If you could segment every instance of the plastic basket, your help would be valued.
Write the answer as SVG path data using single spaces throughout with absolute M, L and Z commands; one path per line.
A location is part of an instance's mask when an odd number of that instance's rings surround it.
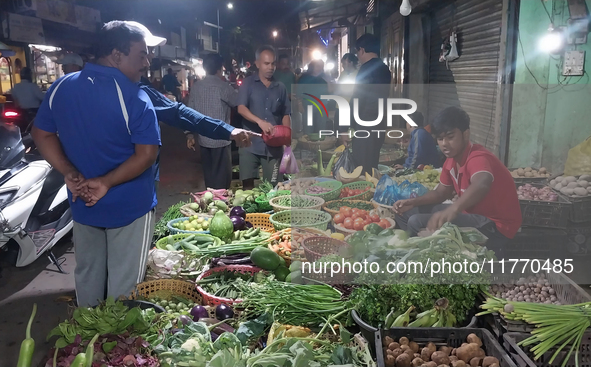
M 207 231 L 191 231 L 181 230 L 173 227 L 172 225 L 175 223 L 184 221 L 189 219 L 189 217 L 182 217 L 184 218 L 180 218 L 172 220 L 167 223 L 167 227 L 170 233 L 174 235 L 175 234 L 208 234 L 211 232 Z M 212 217 L 208 215 L 203 215 L 199 217 L 201 217 L 209 219 Z
M 163 279 L 144 282 L 137 285 L 130 298 L 134 300 L 140 297 L 147 298 L 147 299 L 156 297 L 169 300 L 174 295 L 188 299 L 198 304 L 203 304 L 203 299 L 199 292 L 195 289 L 195 285 L 193 283 L 179 280 Z
M 318 210 L 300 209 L 294 209 L 292 210 L 288 210 L 272 214 L 269 219 L 277 231 L 287 228 L 314 228 L 322 230 L 326 230 L 332 218 L 329 214 Z M 297 225 L 293 223 L 302 220 L 312 224 Z
M 339 211 L 340 207 L 347 206 L 347 203 L 361 205 L 365 205 L 368 207 L 365 210 L 369 211 L 375 208 L 374 207 L 371 203 L 361 200 L 348 200 L 348 198 L 343 198 L 343 199 L 331 201 L 326 203 L 322 206 L 322 209 L 327 212 L 333 216 L 339 213 Z M 329 206 L 335 205 L 333 204 L 337 204 L 339 209 L 330 209 Z
M 261 213 L 248 213 L 246 216 L 246 221 L 251 223 L 254 228 L 259 228 L 264 231 L 273 233 L 275 231 L 273 226 L 269 220 L 271 214 Z
M 270 205 L 272 206 L 275 213 L 286 210 L 291 210 L 292 208 L 303 209 L 320 210 L 322 206 L 325 202 L 323 198 L 306 195 L 285 195 L 281 196 L 277 196 L 269 201 Z M 291 197 L 292 199 L 296 197 L 309 200 L 315 202 L 315 205 L 310 206 L 306 207 L 295 206 L 286 207 L 288 206 L 281 206 L 277 204 L 280 200 L 286 197 Z
M 365 189 L 367 186 L 371 189 L 375 187 L 373 183 L 366 181 L 359 181 L 343 185 L 341 189 L 341 193 L 343 188 L 348 188 L 353 190 L 360 189 Z M 344 199 L 356 200 L 365 201 L 370 201 L 373 197 L 375 193 L 369 190 L 361 194 L 352 196 L 345 198 L 341 198 Z
M 272 206 L 269 203 L 269 199 L 267 199 L 267 197 L 263 195 L 262 195 L 255 198 L 255 201 L 258 206 L 260 211 L 268 211 L 272 210 Z
M 507 333 L 503 335 L 503 345 L 509 354 L 519 367 L 560 367 L 562 364 L 572 344 L 567 345 L 557 356 L 551 364 L 549 362 L 556 350 L 552 349 L 541 356 L 538 360 L 534 360 L 534 353 L 530 351 L 530 348 L 516 345 L 530 336 L 529 334 L 515 333 Z M 591 367 L 591 331 L 586 331 L 583 336 L 579 350 L 572 353 L 566 366 L 575 366 L 575 355 L 578 354 L 578 367 Z
M 155 245 L 156 248 L 162 250 L 167 250 L 166 246 L 168 243 L 168 236 L 166 236 L 157 241 Z M 172 238 L 175 243 L 180 241 L 183 239 L 188 237 L 192 235 L 192 233 L 180 233 L 182 234 L 178 234 L 172 235 Z
M 438 348 L 441 346 L 449 346 L 453 348 L 458 348 L 465 342 L 468 335 L 473 333 L 480 338 L 483 344 L 482 347 L 488 356 L 496 357 L 500 363 L 500 367 L 518 367 L 515 363 L 503 349 L 488 330 L 480 328 L 394 328 L 387 330 L 380 330 L 375 333 L 375 343 L 377 362 L 377 367 L 385 367 L 385 357 L 383 347 L 383 341 L 387 335 L 398 341 L 401 337 L 407 337 L 410 341 L 414 341 L 419 344 L 419 348 L 423 347 L 429 342 L 433 342 Z
M 561 194 L 558 194 L 558 201 L 554 202 L 530 200 L 526 200 L 520 199 L 519 201 L 522 214 L 522 226 L 527 226 L 549 228 L 554 228 L 565 229 L 568 224 L 568 220 L 572 205 L 570 201 Z M 530 184 L 538 189 L 546 186 L 541 184 Z M 516 187 L 521 186 L 520 184 L 516 184 Z
M 309 189 L 306 190 L 306 195 L 314 196 L 315 197 L 319 197 L 327 201 L 336 200 L 338 199 L 343 185 L 341 182 L 334 180 L 330 180 L 328 181 L 320 182 L 313 185 L 313 186 L 317 186 L 325 188 L 331 189 L 332 191 L 320 194 L 314 194 L 309 192 Z
M 254 274 L 261 271 L 261 269 L 256 267 L 243 265 L 229 265 L 227 266 L 223 266 L 212 268 L 202 273 L 197 279 L 197 281 L 207 277 L 212 274 L 216 272 L 229 271 L 236 272 L 244 274 Z M 242 302 L 242 299 L 231 299 L 227 298 L 217 297 L 208 293 L 200 286 L 196 284 L 196 289 L 203 299 L 204 304 L 211 306 L 216 306 L 221 304 L 225 304 L 229 305 Z
M 580 223 L 587 222 L 591 221 L 591 196 L 586 197 L 570 197 L 569 200 L 572 204 L 572 206 L 569 218 L 572 222 L 576 223 Z
M 335 229 L 335 231 L 341 233 L 346 236 L 354 234 L 354 233 L 358 231 L 353 229 L 352 230 L 348 229 L 341 225 L 333 222 L 333 225 Z M 396 225 L 396 223 L 394 219 L 390 218 L 383 218 L 381 219 L 386 219 L 389 223 L 390 221 L 390 225 L 387 229 L 393 229 Z

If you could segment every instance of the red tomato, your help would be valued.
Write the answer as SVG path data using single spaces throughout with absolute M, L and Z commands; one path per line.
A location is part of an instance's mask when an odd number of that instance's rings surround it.
M 352 213 L 356 213 L 360 211 L 360 209 L 356 208 L 352 208 Z
M 365 217 L 366 217 L 370 214 L 365 210 L 359 210 L 358 213 Z
M 384 219 L 381 219 L 378 224 L 378 225 L 384 229 L 390 228 L 391 224 L 388 220 Z
M 343 223 L 345 228 L 348 229 L 354 229 L 354 224 L 353 219 L 349 218 L 346 218 Z
M 363 220 L 359 220 L 354 222 L 354 228 L 356 231 L 360 231 L 364 229 L 365 224 Z
M 365 226 L 366 225 L 373 223 L 373 222 L 368 216 L 364 222 Z
M 361 219 L 359 218 L 364 219 L 362 215 L 358 212 L 354 212 L 351 217 L 354 220 L 359 219 Z
M 343 206 L 339 208 L 339 213 L 343 213 L 346 208 L 349 208 L 345 206 Z
M 369 216 L 372 222 L 379 222 L 380 220 L 380 218 L 378 214 L 374 212 L 369 215 Z
M 346 207 L 341 211 L 341 214 L 343 214 L 345 218 L 351 217 L 353 213 L 351 209 L 352 208 Z
M 343 222 L 345 219 L 344 215 L 340 213 L 338 214 L 336 214 L 333 219 L 334 219 L 334 222 L 338 224 L 343 223 Z

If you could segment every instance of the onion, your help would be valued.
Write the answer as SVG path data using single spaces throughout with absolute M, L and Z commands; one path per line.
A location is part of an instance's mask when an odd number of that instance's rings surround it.
M 240 230 L 244 229 L 245 225 L 245 219 L 239 216 L 231 216 L 230 219 L 232 222 L 234 231 Z
M 196 305 L 198 306 L 193 307 L 190 312 L 190 315 L 193 316 L 193 321 L 199 321 L 199 319 L 204 318 L 209 318 L 209 313 L 208 313 L 206 308 L 200 305 Z
M 221 321 L 235 317 L 234 316 L 234 312 L 231 307 L 225 304 L 221 304 L 216 307 L 215 314 L 217 319 Z

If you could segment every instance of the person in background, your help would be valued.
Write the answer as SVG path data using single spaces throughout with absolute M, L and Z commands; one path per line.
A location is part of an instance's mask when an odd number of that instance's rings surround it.
M 291 100 L 292 87 L 296 82 L 295 78 L 295 74 L 291 70 L 289 56 L 285 54 L 281 54 L 278 58 L 278 62 L 277 69 L 274 74 L 274 79 L 279 82 L 283 83 L 287 90 L 289 99 Z
M 457 107 L 447 107 L 432 121 L 432 128 L 438 144 L 446 158 L 440 178 L 440 183 L 435 189 L 420 197 L 397 201 L 394 205 L 397 223 L 413 235 L 425 228 L 430 231 L 435 231 L 448 221 L 460 227 L 474 227 L 488 237 L 487 247 L 497 252 L 498 257 L 502 252 L 502 248 L 518 231 L 522 222 L 521 210 L 513 179 L 509 171 L 500 160 L 484 147 L 470 142 L 470 119 L 466 112 Z M 459 198 L 452 204 L 438 205 L 453 197 L 454 189 Z
M 115 298 L 127 297 L 144 277 L 154 225 L 154 209 L 157 203 L 154 182 L 154 166 L 160 146 L 160 132 L 154 108 L 148 96 L 138 86 L 143 70 L 149 66 L 147 45 L 141 29 L 121 21 L 113 21 L 104 25 L 97 36 L 96 63 L 88 63 L 80 73 L 71 73 L 57 80 L 48 91 L 35 121 L 32 136 L 42 156 L 56 169 L 64 175 L 69 192 L 70 202 L 74 223 L 73 227 L 76 265 L 75 275 L 77 303 L 81 307 L 95 306 L 109 295 Z
M 343 84 L 354 84 L 357 73 L 357 68 L 359 60 L 353 53 L 347 53 L 342 57 L 341 62 L 342 68 L 343 70 L 340 76 L 339 75 L 338 83 Z
M 81 56 L 75 53 L 66 53 L 62 58 L 57 60 L 57 63 L 62 65 L 62 70 L 65 75 L 75 72 L 81 71 L 84 67 L 84 63 Z
M 357 98 L 359 102 L 359 118 L 364 121 L 374 121 L 378 118 L 379 104 L 380 99 L 386 101 L 389 96 L 389 85 L 391 81 L 391 73 L 389 69 L 378 56 L 380 52 L 380 40 L 371 34 L 365 34 L 356 41 L 357 56 L 361 64 L 355 80 L 355 87 L 352 98 Z M 372 174 L 374 168 L 377 169 L 379 161 L 380 151 L 384 142 L 385 134 L 372 133 L 368 138 L 352 138 L 352 151 L 355 164 L 362 166 L 365 173 Z M 372 130 L 387 130 L 387 120 L 385 116 L 379 125 L 371 127 Z M 357 124 L 353 118 L 351 124 L 354 130 L 366 130 L 369 128 Z
M 298 82 L 297 95 L 303 97 L 302 93 L 307 93 L 320 98 L 321 95 L 329 95 L 329 86 L 326 80 L 322 76 L 324 72 L 324 62 L 321 60 L 314 60 L 309 63 L 307 72 L 302 75 Z M 315 108 L 309 98 L 301 98 L 298 103 L 302 114 L 303 133 L 306 134 L 316 133 L 327 128 L 327 123 L 328 117 Z M 312 113 L 313 122 L 312 126 L 309 126 L 308 121 L 309 116 L 308 111 L 308 106 L 313 106 Z
M 37 112 L 44 98 L 44 94 L 38 85 L 32 82 L 32 70 L 28 67 L 23 67 L 20 72 L 21 82 L 16 84 L 11 91 L 12 96 L 17 107 L 28 112 L 33 114 Z
M 409 117 L 418 125 L 417 127 L 411 126 L 407 121 L 407 129 L 410 133 L 410 139 L 408 147 L 408 155 L 404 165 L 395 165 L 394 169 L 412 168 L 415 169 L 422 165 L 422 166 L 429 165 L 437 168 L 441 167 L 442 159 L 438 150 L 437 151 L 436 143 L 431 134 L 424 129 L 424 118 L 421 112 L 416 112 Z
M 189 96 L 189 106 L 212 118 L 218 119 L 229 124 L 231 116 L 231 109 L 237 106 L 237 91 L 226 81 L 222 74 L 223 60 L 219 54 L 207 54 L 203 60 L 203 67 L 206 72 L 205 78 L 194 86 Z M 231 142 L 227 140 L 217 140 L 199 135 L 199 141 L 205 184 L 207 188 L 220 189 L 229 189 L 231 184 L 232 176 Z M 186 131 L 188 149 L 195 149 L 195 137 L 190 131 Z
M 275 125 L 291 126 L 291 105 L 286 88 L 283 84 L 276 81 L 273 77 L 275 70 L 275 50 L 270 46 L 261 46 L 256 53 L 256 65 L 258 69 L 257 73 L 246 78 L 239 90 L 238 101 L 238 112 L 244 118 L 243 125 L 245 129 L 266 134 L 272 134 Z M 242 180 L 244 189 L 248 190 L 254 188 L 254 180 L 259 177 L 259 170 L 262 165 L 264 179 L 274 185 L 277 183 L 279 175 L 279 164 L 283 154 L 283 147 L 268 147 L 260 137 L 252 137 L 252 147 L 239 149 L 240 179 Z
M 177 101 L 180 101 L 180 97 L 179 88 L 181 84 L 176 77 L 174 73 L 172 68 L 168 68 L 167 73 L 162 79 L 162 84 L 165 92 L 171 93 L 172 94 L 176 97 Z
M 223 121 L 212 118 L 190 108 L 179 102 L 172 101 L 155 88 L 147 77 L 148 67 L 142 69 L 142 74 L 139 86 L 147 94 L 154 106 L 158 121 L 162 122 L 170 126 L 195 133 L 211 139 L 230 141 L 235 141 L 238 147 L 246 147 L 251 145 L 250 136 L 260 136 L 244 129 L 235 128 Z M 167 39 L 155 36 L 143 24 L 133 21 L 126 21 L 127 24 L 137 27 L 144 33 L 146 43 L 149 49 L 165 44 Z M 159 162 L 160 156 L 159 154 L 155 164 L 155 181 L 156 191 L 158 188 L 160 179 L 159 174 Z M 152 53 L 150 52 L 148 57 L 151 58 Z

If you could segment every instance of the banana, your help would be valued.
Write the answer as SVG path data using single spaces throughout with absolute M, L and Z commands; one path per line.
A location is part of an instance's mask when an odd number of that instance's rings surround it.
M 410 306 L 408 310 L 403 314 L 397 317 L 392 325 L 392 327 L 407 327 L 409 323 L 410 319 L 410 313 L 414 310 L 414 306 Z
M 395 311 L 393 307 L 390 312 L 386 317 L 384 324 L 384 327 L 387 328 L 387 329 L 392 327 L 392 325 L 397 317 L 401 315 L 401 312 L 399 311 Z
M 421 313 L 417 315 L 416 319 L 412 322 L 408 324 L 408 327 L 425 327 L 432 317 L 434 317 L 437 311 L 433 308 L 433 309 L 428 310 Z

